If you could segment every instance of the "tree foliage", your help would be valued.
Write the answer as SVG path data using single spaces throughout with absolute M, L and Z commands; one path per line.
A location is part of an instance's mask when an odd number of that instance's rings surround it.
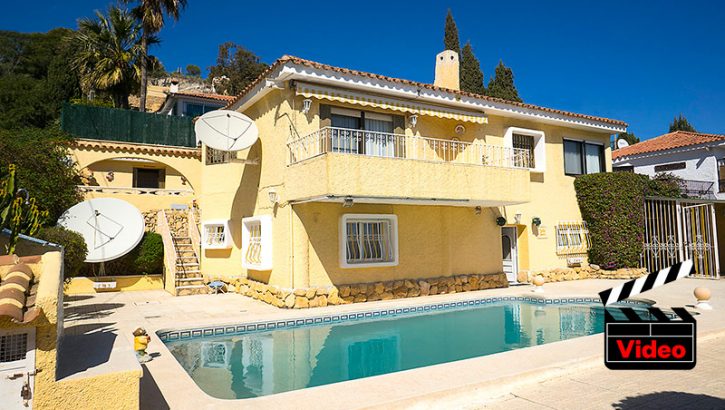
M 209 78 L 212 79 L 225 76 L 230 80 L 227 82 L 221 82 L 215 91 L 222 94 L 237 94 L 262 73 L 267 65 L 261 62 L 259 57 L 241 45 L 231 42 L 227 42 L 220 45 L 216 65 L 209 67 Z
M 105 263 L 105 269 L 106 275 L 113 276 L 129 275 L 160 274 L 163 272 L 163 243 L 162 238 L 159 234 L 152 232 L 146 232 L 141 241 L 135 248 L 125 255 L 117 259 Z M 88 276 L 96 276 L 98 267 L 91 264 L 86 264 L 81 271 L 82 274 Z
M 463 49 L 461 59 L 461 80 L 460 84 L 461 90 L 482 95 L 485 94 L 484 79 L 483 73 L 480 67 L 479 61 L 474 54 L 470 42 L 467 42 Z
M 75 50 L 62 40 L 72 31 L 67 29 L 55 29 L 45 33 L 34 33 L 30 34 L 7 31 L 0 31 L 0 127 L 5 129 L 32 126 L 37 127 L 44 127 L 57 118 L 63 101 L 80 96 L 80 84 L 78 75 L 70 67 L 70 60 Z
M 68 154 L 68 146 L 70 139 L 68 135 L 59 130 L 57 126 L 52 126 L 45 129 L 28 128 L 13 130 L 0 130 L 0 167 L 5 168 L 12 163 L 17 164 L 17 187 L 21 187 L 27 190 L 31 197 L 35 197 L 40 210 L 46 210 L 50 213 L 41 221 L 42 225 L 50 225 L 55 223 L 57 219 L 66 209 L 83 199 L 76 187 L 82 183 L 78 172 Z
M 87 256 L 88 250 L 84 238 L 77 232 L 66 229 L 60 225 L 41 228 L 35 236 L 40 239 L 64 246 L 64 274 L 65 278 L 71 278 L 77 276 L 83 267 Z
M 697 132 L 696 130 L 689 122 L 683 114 L 679 114 L 679 115 L 675 117 L 669 127 L 669 132 L 682 131 L 693 132 Z
M 450 9 L 449 9 L 446 16 L 444 34 L 444 50 L 452 50 L 456 52 L 460 55 L 461 51 L 458 30 Z
M 10 232 L 8 242 L 4 250 L 8 254 L 13 254 L 20 234 L 29 235 L 35 234 L 40 227 L 41 220 L 47 217 L 47 211 L 40 211 L 36 203 L 35 198 L 31 197 L 29 192 L 17 184 L 17 168 L 15 164 L 8 164 L 7 167 L 0 168 L 0 230 L 6 229 Z
M 114 6 L 110 6 L 106 15 L 97 10 L 95 19 L 83 18 L 78 21 L 78 30 L 71 35 L 70 41 L 77 50 L 71 61 L 72 65 L 77 71 L 81 79 L 81 83 L 84 91 L 98 90 L 108 93 L 114 102 L 114 106 L 118 108 L 129 108 L 128 99 L 129 95 L 139 90 L 141 74 L 141 64 L 144 59 L 143 50 L 141 46 L 141 25 L 131 13 Z M 146 40 L 148 44 L 158 43 L 158 39 L 150 37 Z
M 618 134 L 617 134 L 614 140 L 614 145 L 613 149 L 618 149 L 617 142 L 620 140 L 625 140 L 630 145 L 636 144 L 636 143 L 640 142 L 640 139 L 633 133 L 623 132 Z
M 503 61 L 500 61 L 495 70 L 494 76 L 490 80 L 486 89 L 486 95 L 510 101 L 522 102 L 514 83 L 514 75 L 512 69 L 504 65 Z
M 187 75 L 193 77 L 200 77 L 201 75 L 201 70 L 199 66 L 191 64 L 190 64 L 186 66 L 185 70 Z

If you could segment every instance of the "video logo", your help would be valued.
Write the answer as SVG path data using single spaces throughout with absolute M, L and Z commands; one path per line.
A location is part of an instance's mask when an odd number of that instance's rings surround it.
M 695 268 L 689 260 L 635 280 L 629 281 L 620 286 L 601 292 L 600 297 L 605 307 L 605 365 L 612 370 L 647 369 L 679 369 L 684 370 L 694 368 L 696 363 L 696 320 L 686 309 L 679 307 L 671 308 L 680 320 L 675 320 L 657 308 L 650 308 L 646 311 L 637 311 L 629 307 L 616 308 L 607 306 L 643 292 L 676 280 L 692 273 Z

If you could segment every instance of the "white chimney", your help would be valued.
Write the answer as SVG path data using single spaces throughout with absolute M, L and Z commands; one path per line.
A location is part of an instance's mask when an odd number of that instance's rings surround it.
M 440 87 L 456 90 L 460 90 L 460 66 L 458 53 L 452 50 L 445 50 L 436 56 L 435 76 L 434 85 Z

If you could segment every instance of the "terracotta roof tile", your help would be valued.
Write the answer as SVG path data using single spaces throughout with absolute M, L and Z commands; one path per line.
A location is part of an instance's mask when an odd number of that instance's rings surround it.
M 185 96 L 199 98 L 207 99 L 216 100 L 224 102 L 229 102 L 233 101 L 236 97 L 231 95 L 226 95 L 211 93 L 207 93 L 188 91 L 180 91 L 175 93 L 171 93 L 170 95 L 179 96 Z
M 676 131 L 640 142 L 624 148 L 617 149 L 612 152 L 612 159 L 615 160 L 623 157 L 661 151 L 677 148 L 716 142 L 725 142 L 725 135 L 680 131 Z
M 509 101 L 504 99 L 477 94 L 464 91 L 450 89 L 436 86 L 432 84 L 418 82 L 350 69 L 337 67 L 308 60 L 293 56 L 285 55 L 277 60 L 264 71 L 260 74 L 261 75 L 246 87 L 224 108 L 228 108 L 240 100 L 258 84 L 262 81 L 273 71 L 278 67 L 288 62 L 317 69 L 333 71 L 344 74 L 372 78 L 412 86 L 474 98 L 497 103 L 501 103 L 517 107 L 542 111 L 571 117 L 587 119 L 626 127 L 628 124 L 623 121 L 554 109 L 519 102 Z
M 5 316 L 16 322 L 26 323 L 32 320 L 38 316 L 35 306 L 35 293 L 37 293 L 37 282 L 34 277 L 32 269 L 28 265 L 22 264 L 17 264 L 11 266 L 6 273 L 2 274 L 0 278 L 0 318 Z

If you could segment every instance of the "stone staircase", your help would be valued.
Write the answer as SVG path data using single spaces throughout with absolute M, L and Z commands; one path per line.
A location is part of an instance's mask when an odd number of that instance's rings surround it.
M 176 265 L 175 286 L 176 296 L 195 294 L 204 294 L 208 293 L 208 289 L 204 282 L 200 268 L 199 259 L 192 244 L 192 239 L 187 236 L 178 236 L 172 233 L 172 238 L 176 255 Z

